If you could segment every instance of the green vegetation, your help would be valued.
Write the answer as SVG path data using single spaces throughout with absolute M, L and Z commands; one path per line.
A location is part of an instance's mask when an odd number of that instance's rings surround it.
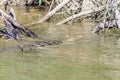
M 44 1 L 45 0 L 39 0 L 39 5 L 41 5 Z

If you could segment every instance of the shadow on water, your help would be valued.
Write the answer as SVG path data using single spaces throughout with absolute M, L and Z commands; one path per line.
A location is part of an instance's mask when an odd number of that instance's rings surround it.
M 120 80 L 120 75 L 119 77 L 120 71 L 120 41 L 120 32 L 116 30 L 109 30 L 107 33 L 103 34 L 92 34 L 92 29 L 95 25 L 96 24 L 88 20 L 87 20 L 82 22 L 71 26 L 71 25 L 52 26 L 51 27 L 52 23 L 45 23 L 31 27 L 31 29 L 37 33 L 42 39 L 48 39 L 46 40 L 56 39 L 61 40 L 64 42 L 60 45 L 47 47 L 38 47 L 35 49 L 30 49 L 24 52 L 25 53 L 17 52 L 13 52 L 7 51 L 0 53 L 0 80 Z M 43 12 L 33 8 L 27 9 L 27 13 L 25 8 L 15 8 L 17 19 L 20 23 L 27 25 L 38 20 L 39 20 L 40 17 L 46 13 Z M 12 41 L 6 41 L 2 40 L 1 39 L 0 44 L 1 49 L 4 47 L 13 46 L 17 44 L 19 44 Z M 20 44 L 29 43 L 30 39 L 24 41 L 19 43 Z

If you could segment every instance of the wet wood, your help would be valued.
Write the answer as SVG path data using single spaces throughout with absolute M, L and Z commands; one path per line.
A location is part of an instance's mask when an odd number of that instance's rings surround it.
M 10 15 L 7 14 L 1 10 L 0 11 L 0 16 L 2 16 L 4 24 L 5 24 L 6 28 L 6 30 L 9 32 L 7 33 L 13 37 L 13 35 L 17 35 L 18 31 L 23 32 L 28 36 L 29 36 L 33 38 L 37 37 L 37 35 L 29 29 L 16 21 L 16 19 Z M 12 32 L 14 32 L 15 30 L 16 34 Z M 8 29 L 10 30 L 7 30 Z M 14 38 L 15 40 L 15 37 Z
M 117 6 L 117 1 L 115 0 L 108 0 L 110 3 L 112 10 L 112 11 L 114 14 L 113 13 L 114 16 L 112 20 L 109 20 L 105 22 L 105 20 L 103 23 L 99 23 L 94 29 L 93 32 L 97 33 L 101 30 L 105 28 L 115 28 L 113 27 L 120 29 L 120 13 Z
M 101 31 L 101 30 L 105 28 L 106 30 L 106 28 L 109 29 L 114 28 L 118 28 L 116 24 L 116 22 L 113 18 L 112 20 L 107 20 L 106 22 L 102 23 L 103 22 L 100 23 L 96 26 L 95 27 L 93 30 L 93 33 L 97 33 Z

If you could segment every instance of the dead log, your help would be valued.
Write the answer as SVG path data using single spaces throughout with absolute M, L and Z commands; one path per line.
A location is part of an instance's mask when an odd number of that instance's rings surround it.
M 21 36 L 21 32 L 17 29 L 14 28 L 11 23 L 8 22 L 4 17 L 3 15 L 2 18 L 2 19 L 6 27 L 5 30 L 6 28 L 6 33 L 9 34 L 10 37 L 8 38 L 11 38 L 15 40 L 17 39 L 21 39 L 22 37 Z
M 4 29 L 0 29 L 0 37 L 4 38 L 5 39 L 11 39 L 16 40 L 17 39 L 21 39 L 21 36 L 19 35 L 21 35 L 19 30 L 15 29 L 11 24 L 11 23 L 8 22 L 4 17 L 5 16 L 2 16 L 2 20 L 5 25 L 5 29 L 3 30 Z
M 27 36 L 29 36 L 33 38 L 37 37 L 37 35 L 29 29 L 16 21 L 14 18 L 9 15 L 8 15 L 4 12 L 1 10 L 0 11 L 0 16 L 4 16 L 5 19 L 15 28 L 16 28 L 21 31 L 27 34 Z

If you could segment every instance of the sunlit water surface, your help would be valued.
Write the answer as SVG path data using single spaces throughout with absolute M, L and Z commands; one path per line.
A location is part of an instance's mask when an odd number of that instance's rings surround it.
M 120 32 L 117 30 L 109 30 L 105 33 L 101 34 L 92 34 L 92 30 L 93 28 L 96 24 L 93 22 L 89 20 L 84 21 L 80 23 L 78 23 L 74 25 L 66 25 L 54 26 L 52 22 L 50 23 L 44 23 L 37 25 L 29 26 L 33 23 L 39 20 L 42 16 L 46 14 L 45 10 L 33 8 L 25 8 L 17 7 L 19 8 L 14 8 L 16 13 L 17 19 L 17 21 L 27 26 L 37 33 L 40 39 L 53 40 L 61 40 L 64 42 L 61 44 L 56 46 L 40 47 L 42 48 L 31 49 L 24 52 L 11 52 L 2 50 L 2 48 L 4 48 L 8 46 L 12 46 L 21 45 L 30 41 L 33 41 L 33 39 L 29 39 L 17 42 L 15 41 L 11 41 L 0 39 L 0 45 L 1 49 L 0 56 L 0 80 L 120 80 Z M 0 25 L 3 26 L 2 22 Z

